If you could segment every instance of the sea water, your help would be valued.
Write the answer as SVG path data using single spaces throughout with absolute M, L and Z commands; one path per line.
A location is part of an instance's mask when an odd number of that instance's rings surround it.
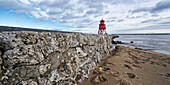
M 121 41 L 127 43 L 125 44 L 121 44 L 121 45 L 130 47 L 135 48 L 139 48 L 147 50 L 151 50 L 152 51 L 166 54 L 170 55 L 170 35 L 119 35 L 119 38 L 113 39 L 116 41 Z M 135 43 L 130 43 L 132 41 Z

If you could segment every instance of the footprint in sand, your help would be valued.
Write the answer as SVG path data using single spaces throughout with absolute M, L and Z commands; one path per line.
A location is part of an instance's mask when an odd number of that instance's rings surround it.
M 138 68 L 142 68 L 141 65 L 133 64 L 133 66 Z
M 116 85 L 132 85 L 130 83 L 122 79 L 121 80 L 120 79 Z
M 125 60 L 126 63 L 130 64 L 135 67 L 142 68 L 140 65 L 139 61 L 135 60 L 137 61 L 133 61 L 135 62 L 133 63 L 129 61 Z M 125 66 L 125 65 L 124 64 L 124 66 Z M 128 67 L 129 67 L 129 66 L 128 65 Z
M 166 64 L 162 64 L 162 66 L 166 67 L 167 65 Z
M 125 60 L 126 63 L 132 64 L 132 62 Z
M 162 78 L 166 78 L 166 79 L 170 78 L 170 73 L 161 73 L 160 75 L 164 77 Z
M 94 76 L 96 77 L 92 78 L 92 82 L 97 83 L 104 82 L 108 80 L 104 77 L 102 76 Z
M 170 64 L 170 60 L 166 62 L 168 63 L 169 64 Z
M 129 69 L 133 70 L 131 66 L 127 64 L 124 64 L 124 68 L 125 67 Z
M 140 64 L 140 61 L 138 60 L 134 60 L 135 65 L 136 64 Z
M 111 69 L 107 67 L 100 67 L 96 69 L 93 71 L 93 74 L 100 74 L 109 70 Z
M 150 61 L 150 64 L 156 64 L 156 62 L 154 61 Z
M 111 75 L 115 77 L 119 77 L 120 75 L 120 73 L 119 72 L 115 70 L 113 70 L 106 72 L 107 75 Z
M 167 65 L 160 62 L 150 61 L 150 64 L 154 64 L 159 65 L 166 67 L 167 67 Z
M 116 65 L 113 63 L 107 63 L 106 65 L 107 67 L 114 66 Z

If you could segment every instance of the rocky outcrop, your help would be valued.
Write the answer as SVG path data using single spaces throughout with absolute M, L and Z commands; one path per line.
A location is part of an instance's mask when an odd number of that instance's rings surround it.
M 60 33 L 40 32 L 3 32 L 5 33 L 0 33 L 0 57 L 1 55 L 0 62 L 0 85 L 55 85 L 73 85 L 84 80 L 86 78 L 88 78 L 89 71 L 95 68 L 97 64 L 103 56 L 110 54 L 113 49 L 112 40 L 112 36 L 100 36 L 93 34 L 71 33 Z

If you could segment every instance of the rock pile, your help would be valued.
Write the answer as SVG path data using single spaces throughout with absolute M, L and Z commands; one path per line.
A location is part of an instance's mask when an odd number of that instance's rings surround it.
M 110 54 L 113 49 L 112 40 L 112 36 L 100 36 L 93 34 L 71 33 L 61 33 L 39 32 L 2 32 L 4 33 L 0 33 L 0 85 L 20 85 L 18 84 L 25 85 L 64 85 L 62 84 L 74 85 L 88 77 L 89 72 L 96 67 L 97 64 L 103 56 Z

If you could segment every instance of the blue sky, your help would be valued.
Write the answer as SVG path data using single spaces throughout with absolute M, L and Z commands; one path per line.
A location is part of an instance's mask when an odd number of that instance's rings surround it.
M 11 26 L 24 27 L 41 29 L 45 29 L 65 31 L 69 31 L 89 33 L 97 33 L 98 29 L 99 22 L 102 18 L 105 19 L 106 23 L 107 31 L 109 34 L 126 33 L 170 33 L 170 0 L 0 0 L 0 25 L 4 26 Z
M 34 18 L 35 17 L 29 14 L 20 13 L 16 13 L 15 10 L 5 9 L 0 9 L 0 25 L 3 26 L 7 26 L 22 27 L 33 28 L 40 29 L 44 29 L 55 30 L 68 31 L 72 31 L 71 29 L 76 27 L 69 26 L 67 25 L 63 25 L 58 22 L 57 21 L 53 22 L 49 20 L 41 20 Z

